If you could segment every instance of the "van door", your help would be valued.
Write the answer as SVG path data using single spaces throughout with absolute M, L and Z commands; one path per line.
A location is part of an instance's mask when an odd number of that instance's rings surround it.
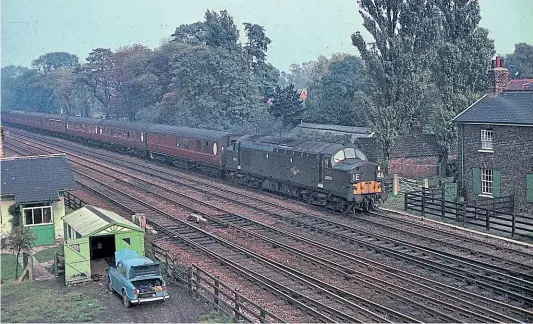
M 237 169 L 240 170 L 241 168 L 241 150 L 240 148 L 241 144 L 239 141 L 237 144 L 238 164 Z
M 317 155 L 319 167 L 318 178 L 318 186 L 319 188 L 323 188 L 324 170 L 323 160 L 323 156 L 321 155 Z

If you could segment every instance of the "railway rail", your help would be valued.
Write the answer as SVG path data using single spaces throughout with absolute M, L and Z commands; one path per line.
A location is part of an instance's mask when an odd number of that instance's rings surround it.
M 304 221 L 298 219 L 298 218 L 302 219 L 302 215 L 300 215 L 284 216 L 280 214 L 288 211 L 286 210 L 279 211 L 280 206 L 276 206 L 272 204 L 269 206 L 254 206 L 257 210 L 269 213 L 273 215 L 279 219 L 284 219 L 284 220 L 292 223 L 296 223 L 301 226 L 307 227 L 316 231 L 318 230 L 323 233 L 329 233 L 333 232 L 337 237 L 343 237 L 353 243 L 353 241 L 358 239 L 353 237 L 354 229 L 348 226 L 326 220 L 321 219 L 320 217 L 312 216 L 311 217 L 307 216 Z M 484 318 L 479 312 L 472 314 L 467 314 L 465 313 L 460 316 L 461 320 L 472 321 L 493 321 L 494 319 L 507 322 L 512 320 L 512 318 L 495 312 L 491 315 L 487 315 L 491 313 L 486 311 L 488 310 L 479 307 L 476 307 L 486 314 Z M 233 222 L 248 222 L 246 226 L 251 226 L 250 223 L 255 221 L 248 220 L 244 217 L 230 213 L 231 217 L 225 220 L 226 226 L 230 226 L 228 224 L 234 224 L 232 226 L 237 230 L 241 231 L 245 231 L 245 229 L 238 226 Z M 449 315 L 442 314 L 432 314 L 431 316 L 426 313 L 425 316 L 424 321 L 457 321 L 457 318 L 454 318 Z M 317 258 L 309 260 L 319 261 L 326 265 L 329 261 L 329 266 L 333 267 L 332 269 L 336 267 L 336 271 L 343 271 L 345 274 L 351 272 L 355 271 L 351 268 L 341 267 L 337 264 L 338 265 L 331 264 L 335 262 L 324 260 L 326 259 L 319 260 Z M 486 305 L 491 305 L 490 309 L 505 309 L 504 305 L 495 305 L 501 308 L 493 308 L 494 304 L 493 305 L 487 300 L 482 301 L 488 304 Z M 347 256 L 346 251 L 341 252 L 337 251 L 337 257 L 346 259 Z M 508 313 L 518 314 L 520 312 L 518 308 L 507 309 Z M 200 190 L 198 183 L 194 184 L 188 186 L 193 186 L 195 190 Z M 271 227 L 267 231 L 270 233 L 280 230 Z M 213 186 L 209 189 L 202 188 L 201 190 L 207 190 L 207 192 L 212 193 L 213 191 Z M 486 272 L 478 275 L 485 275 L 488 270 L 486 269 L 478 269 L 478 271 Z M 461 314 L 460 309 L 456 309 L 451 313 Z M 378 239 L 383 240 L 389 240 L 390 245 L 390 238 L 384 238 L 377 236 Z M 246 199 L 250 199 L 250 196 L 242 195 L 241 198 Z M 255 204 L 265 204 L 265 202 L 256 201 Z M 397 298 L 402 299 L 401 295 L 392 295 Z M 144 190 L 155 190 L 155 187 L 151 187 Z M 394 248 L 388 250 L 389 253 L 394 253 Z M 512 297 L 518 298 L 525 296 L 513 295 Z M 462 303 L 463 307 L 463 311 L 468 309 Z M 174 191 L 174 195 L 178 194 L 183 195 L 183 194 Z M 268 210 L 274 208 L 278 208 L 277 211 Z M 375 287 L 370 284 L 370 289 L 375 289 Z M 396 244 L 403 244 L 405 247 L 405 242 L 400 242 Z M 319 244 L 316 242 L 312 242 L 308 244 Z M 425 295 L 425 300 L 431 300 L 431 298 L 427 298 Z M 519 318 L 523 318 L 524 315 L 523 312 Z M 360 277 L 361 273 L 354 272 Z M 408 249 L 414 249 L 410 246 L 407 246 Z M 372 236 L 369 241 L 376 238 L 375 235 L 373 239 Z M 401 287 L 396 291 L 400 291 L 403 289 Z M 348 233 L 342 233 L 344 229 Z M 415 289 L 421 289 L 420 285 Z M 472 296 L 467 294 L 466 296 L 471 298 Z M 327 250 L 326 246 L 321 248 Z M 122 176 L 129 175 L 130 174 L 123 174 Z M 426 249 L 423 253 L 428 253 Z M 502 274 L 500 273 L 496 276 L 501 276 Z M 246 206 L 250 207 L 249 202 Z M 227 210 L 220 210 L 223 211 L 227 213 Z M 468 305 L 471 309 L 472 304 Z M 299 238 L 298 240 L 302 240 L 304 238 Z M 365 260 L 366 263 L 371 260 Z M 223 217 L 219 215 L 219 219 Z M 296 240 L 293 236 L 292 240 Z M 294 249 L 291 253 L 295 253 Z M 528 280 L 524 280 L 526 284 Z M 258 222 L 255 222 L 257 227 Z M 451 258 L 455 259 L 453 255 Z M 525 317 L 530 316 L 526 314 Z M 181 182 L 180 185 L 184 185 Z M 153 183 L 152 186 L 156 186 Z M 267 240 L 264 237 L 263 240 Z M 289 249 L 286 246 L 285 249 Z M 472 273 L 468 274 L 468 275 L 472 275 Z M 370 279 L 366 278 L 366 279 L 371 281 Z M 455 302 L 459 302 L 456 299 Z M 488 317 L 492 315 L 494 317 Z M 354 257 L 354 255 L 349 257 Z M 419 307 L 421 305 L 416 305 Z M 163 196 L 160 196 L 161 199 Z M 360 245 L 362 242 L 359 242 Z M 341 254 L 344 253 L 344 256 Z M 487 288 L 487 285 L 484 286 Z M 390 276 L 390 272 L 388 275 Z M 494 292 L 498 292 L 497 290 Z M 499 291 L 500 293 L 503 291 Z M 419 298 L 422 296 L 418 296 Z M 250 233 L 247 234 L 251 235 Z M 465 278 L 468 279 L 472 278 Z M 324 254 L 324 252 L 321 253 Z M 457 260 L 454 261 L 457 262 Z M 424 307 L 421 308 L 424 309 Z M 490 271 L 495 272 L 490 270 Z

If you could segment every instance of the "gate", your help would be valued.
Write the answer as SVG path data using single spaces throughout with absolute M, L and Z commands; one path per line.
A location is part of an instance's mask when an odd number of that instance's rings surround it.
M 65 242 L 64 246 L 65 266 L 65 281 L 68 283 L 74 282 L 80 280 L 87 280 L 91 276 L 90 269 L 90 264 L 89 241 L 84 241 L 79 240 L 72 242 Z
M 445 193 L 445 200 L 448 201 L 455 201 L 457 200 L 458 192 L 458 187 L 457 183 L 453 182 L 444 182 L 443 185 Z

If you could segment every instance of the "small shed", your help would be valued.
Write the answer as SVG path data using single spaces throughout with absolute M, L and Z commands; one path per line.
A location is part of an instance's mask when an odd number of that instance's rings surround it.
M 144 229 L 113 212 L 93 206 L 88 205 L 75 211 L 64 217 L 64 233 L 65 283 L 70 284 L 90 280 L 96 275 L 104 275 L 108 265 L 114 265 L 114 253 L 119 250 L 127 249 L 136 251 L 140 256 L 144 256 Z

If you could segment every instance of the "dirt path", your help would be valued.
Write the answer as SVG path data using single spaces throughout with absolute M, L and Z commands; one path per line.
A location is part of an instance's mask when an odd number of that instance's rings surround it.
M 108 322 L 140 322 L 147 323 L 151 322 L 158 323 L 191 323 L 198 322 L 201 316 L 209 313 L 212 309 L 210 305 L 201 300 L 193 298 L 186 289 L 172 285 L 168 287 L 170 298 L 164 302 L 159 302 L 149 303 L 129 308 L 123 306 L 121 297 L 117 294 L 108 292 L 106 286 L 106 280 L 85 284 L 96 291 L 104 305 L 104 310 L 95 321 Z

